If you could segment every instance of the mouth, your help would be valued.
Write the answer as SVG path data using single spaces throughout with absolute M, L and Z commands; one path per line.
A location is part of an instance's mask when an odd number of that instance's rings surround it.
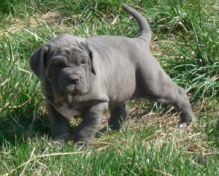
M 71 93 L 72 96 L 76 96 L 80 95 L 80 92 L 76 89 L 74 89 Z
M 75 96 L 79 95 L 79 93 L 74 92 L 70 95 Z
M 77 91 L 74 91 L 65 95 L 65 101 L 66 99 L 68 103 L 72 103 L 75 99 L 76 98 L 81 94 Z

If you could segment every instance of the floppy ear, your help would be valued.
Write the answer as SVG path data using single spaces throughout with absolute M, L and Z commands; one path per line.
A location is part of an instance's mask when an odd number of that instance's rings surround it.
M 93 53 L 89 47 L 88 48 L 88 52 L 90 60 L 91 66 L 91 72 L 94 74 L 96 74 L 96 72 L 94 68 L 93 59 Z
M 48 47 L 46 46 L 41 48 L 40 48 L 31 56 L 30 63 L 31 68 L 36 75 L 41 79 L 42 79 L 43 74 L 45 67 L 45 59 L 46 55 L 48 52 Z
M 94 74 L 96 74 L 96 73 L 93 62 L 93 52 L 91 48 L 87 42 L 81 42 L 79 45 L 80 48 L 83 49 L 87 50 L 88 54 L 88 55 L 90 59 L 91 72 Z

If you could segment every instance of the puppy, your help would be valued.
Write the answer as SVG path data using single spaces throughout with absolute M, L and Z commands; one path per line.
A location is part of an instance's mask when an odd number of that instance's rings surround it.
M 42 91 L 46 98 L 47 107 L 49 114 L 52 136 L 56 139 L 68 140 L 70 136 L 69 128 L 70 130 L 69 120 L 73 117 L 78 116 L 82 117 L 82 121 L 74 135 L 75 142 L 87 143 L 95 136 L 101 117 L 105 111 L 109 109 L 111 113 L 109 121 L 109 127 L 116 130 L 120 129 L 123 122 L 127 117 L 128 113 L 126 102 L 128 100 L 138 98 L 145 98 L 152 101 L 166 103 L 174 106 L 179 110 L 181 119 L 179 127 L 184 127 L 194 121 L 194 116 L 188 99 L 185 91 L 174 83 L 161 67 L 157 60 L 153 56 L 149 47 L 152 34 L 147 20 L 138 12 L 124 3 L 123 9 L 131 15 L 137 22 L 140 28 L 140 35 L 135 38 L 129 38 L 121 36 L 99 36 L 88 38 L 82 38 L 66 34 L 55 38 L 49 41 L 35 52 L 30 59 L 30 65 L 33 71 L 40 79 L 42 86 Z

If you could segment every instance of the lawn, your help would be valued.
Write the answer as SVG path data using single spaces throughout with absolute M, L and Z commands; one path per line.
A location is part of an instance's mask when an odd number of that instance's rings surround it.
M 120 175 L 148 175 L 165 175 L 169 176 L 174 175 L 186 176 L 190 175 L 211 176 L 219 175 L 219 43 L 219 4 L 217 0 L 141 0 L 137 1 L 107 0 L 81 0 L 73 1 L 65 0 L 61 1 L 55 0 L 1 0 L 0 5 L 0 175 L 32 175 L 36 176 L 47 175 L 98 175 Z M 108 130 L 103 133 L 99 132 L 97 136 L 89 146 L 77 146 L 70 142 L 63 145 L 57 144 L 51 140 L 44 97 L 42 96 L 39 81 L 31 71 L 29 64 L 29 59 L 33 52 L 48 40 L 60 34 L 67 33 L 83 37 L 98 35 L 121 35 L 134 38 L 138 33 L 138 27 L 135 21 L 121 9 L 121 4 L 125 2 L 133 6 L 147 18 L 153 32 L 151 48 L 153 53 L 166 71 L 173 79 L 178 84 L 186 89 L 193 107 L 197 119 L 196 124 L 185 129 L 180 129 L 176 127 L 179 120 L 179 114 L 169 107 L 144 100 L 130 101 L 129 106 L 130 113 L 129 118 L 120 131 L 116 132 Z M 103 127 L 107 124 L 108 113 L 103 119 Z M 77 121 L 71 124 L 76 125 Z

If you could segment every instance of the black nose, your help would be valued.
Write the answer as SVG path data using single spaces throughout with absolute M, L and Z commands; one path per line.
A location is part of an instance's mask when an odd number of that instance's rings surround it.
M 78 84 L 79 82 L 79 76 L 77 75 L 74 75 L 70 76 L 70 83 L 73 84 Z
M 80 79 L 79 80 L 79 76 L 77 75 L 70 75 L 72 76 L 68 76 L 64 78 L 65 81 L 70 84 L 78 84 Z

